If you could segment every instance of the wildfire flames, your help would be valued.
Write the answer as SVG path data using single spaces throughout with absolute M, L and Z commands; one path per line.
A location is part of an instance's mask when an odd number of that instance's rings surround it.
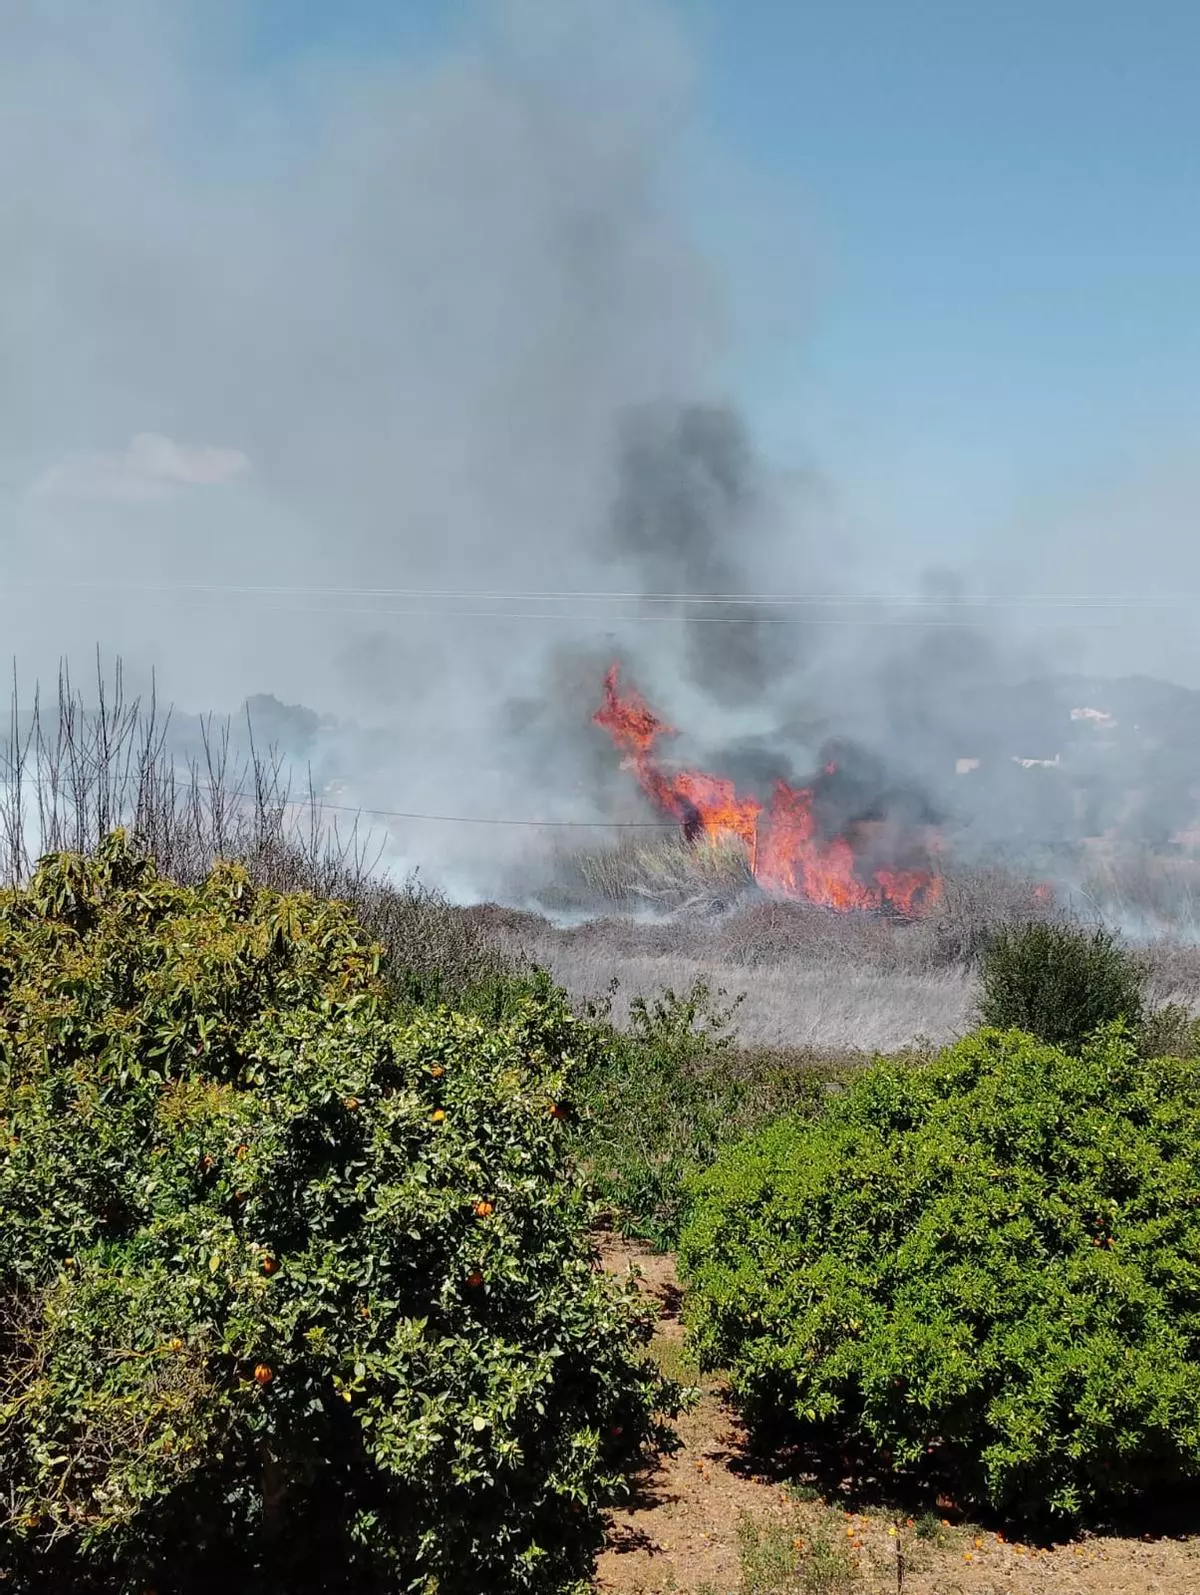
M 605 676 L 605 705 L 592 716 L 595 722 L 606 729 L 648 795 L 679 823 L 688 841 L 735 839 L 745 848 L 752 873 L 762 889 L 776 896 L 806 900 L 839 910 L 888 909 L 906 915 L 916 915 L 936 902 L 942 885 L 930 870 L 868 868 L 857 857 L 848 836 L 822 837 L 816 822 L 813 788 L 795 788 L 777 780 L 768 804 L 738 792 L 730 779 L 688 769 L 669 771 L 659 763 L 655 749 L 660 738 L 673 734 L 673 728 L 661 721 L 634 689 L 620 690 L 619 668 L 614 665 Z M 836 767 L 827 765 L 825 775 L 833 775 Z

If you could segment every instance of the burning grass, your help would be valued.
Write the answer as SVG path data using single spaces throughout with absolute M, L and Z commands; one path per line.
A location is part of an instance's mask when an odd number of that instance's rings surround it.
M 613 848 L 588 850 L 561 856 L 557 876 L 561 887 L 569 888 L 573 880 L 578 886 L 580 899 L 630 909 L 645 908 L 676 913 L 714 913 L 756 889 L 744 846 L 737 840 L 719 837 L 690 843 L 678 836 L 625 841 Z
M 658 744 L 673 733 L 634 689 L 621 690 L 618 666 L 612 665 L 604 681 L 604 703 L 592 719 L 607 731 L 643 790 L 663 813 L 678 821 L 686 842 L 722 842 L 740 847 L 751 875 L 771 896 L 804 900 L 843 911 L 889 909 L 907 917 L 924 911 L 937 900 L 941 885 L 926 856 L 927 840 L 911 822 L 896 831 L 876 811 L 878 792 L 856 812 L 848 808 L 836 833 L 823 823 L 820 810 L 829 807 L 835 787 L 847 786 L 838 760 L 830 760 L 808 786 L 794 787 L 779 778 L 766 801 L 738 789 L 729 778 L 694 769 L 666 767 L 659 757 Z
M 945 870 L 937 900 L 911 921 L 881 911 L 832 909 L 802 898 L 770 896 L 754 878 L 743 839 L 727 835 L 637 837 L 610 848 L 558 854 L 547 900 L 566 912 L 595 916 L 566 930 L 539 914 L 491 905 L 459 908 L 416 879 L 398 883 L 379 875 L 364 837 L 325 822 L 317 797 L 291 793 L 278 761 L 257 753 L 239 766 L 231 754 L 227 727 L 210 727 L 201 759 L 181 768 L 165 752 L 166 717 L 154 705 L 123 694 L 119 669 L 113 686 L 98 680 L 93 707 L 64 676 L 56 699 L 19 723 L 15 710 L 8 746 L 0 751 L 0 871 L 10 882 L 22 880 L 42 851 L 92 848 L 118 823 L 177 880 L 198 881 L 218 855 L 240 860 L 261 883 L 286 891 L 305 890 L 347 901 L 387 948 L 395 978 L 414 1001 L 434 1001 L 491 986 L 537 961 L 581 1001 L 604 996 L 614 976 L 620 982 L 613 1017 L 623 1023 L 631 996 L 689 987 L 700 976 L 745 998 L 734 1021 L 738 1045 L 843 1055 L 894 1049 L 920 1037 L 946 1041 L 971 1026 L 975 996 L 973 963 L 997 926 L 1062 915 L 1064 905 L 1035 880 L 1001 868 Z M 1070 908 L 1080 917 L 1159 932 L 1139 945 L 1151 1007 L 1172 1003 L 1186 1014 L 1200 1009 L 1200 863 L 1133 853 L 1093 859 Z

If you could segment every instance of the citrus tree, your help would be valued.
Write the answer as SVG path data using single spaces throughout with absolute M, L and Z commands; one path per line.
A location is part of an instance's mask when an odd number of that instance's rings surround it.
M 1118 1025 L 1073 1055 L 1016 1032 L 981 1031 L 925 1064 L 881 1062 L 862 1073 L 815 1123 L 786 1118 L 723 1153 L 697 1182 L 680 1252 L 691 1332 L 705 1366 L 730 1368 L 735 1393 L 760 1441 L 771 1444 L 782 1424 L 790 1439 L 867 1452 L 887 1470 L 940 1482 L 957 1497 L 1022 1517 L 1076 1519 L 1143 1490 L 1167 1491 L 1200 1475 L 1200 1062 L 1141 1058 Z
M 494 1024 L 442 1010 L 397 1014 L 385 994 L 378 951 L 336 903 L 257 890 L 238 867 L 219 867 L 197 888 L 164 881 L 116 835 L 91 859 L 66 854 L 45 859 L 27 888 L 0 898 L 0 1571 L 21 1591 L 285 1591 L 541 1592 L 585 1589 L 605 1505 L 620 1495 L 628 1464 L 662 1437 L 660 1417 L 677 1394 L 643 1358 L 651 1326 L 631 1291 L 599 1272 L 587 1237 L 591 1206 L 563 1146 L 572 1066 L 587 1037 L 553 993 L 542 988 Z

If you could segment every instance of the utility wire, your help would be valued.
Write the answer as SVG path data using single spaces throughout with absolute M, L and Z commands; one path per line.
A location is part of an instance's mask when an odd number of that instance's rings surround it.
M 519 827 L 677 831 L 680 827 L 676 822 L 633 822 L 554 820 L 452 815 L 385 810 L 327 803 L 318 797 L 315 802 L 318 812 L 326 809 L 375 817 L 463 824 L 491 825 Z
M 656 593 L 595 589 L 562 590 L 311 586 L 272 584 L 73 581 L 8 578 L 9 586 L 115 592 L 161 592 L 223 596 L 329 597 L 496 602 L 619 602 L 656 605 L 785 606 L 849 607 L 875 605 L 940 609 L 955 608 L 1074 608 L 1131 609 L 1194 607 L 1194 596 L 1064 595 L 943 595 L 871 593 Z
M 434 620 L 466 618 L 506 622 L 555 621 L 615 628 L 659 622 L 710 625 L 754 625 L 896 629 L 971 629 L 980 623 L 976 619 L 891 618 L 877 615 L 853 618 L 804 615 L 698 615 L 675 612 L 631 615 L 488 609 L 402 609 L 324 604 L 317 606 L 254 603 L 251 607 L 255 613 L 281 613 L 325 617 L 337 615 Z M 1118 620 L 1058 621 L 1058 625 L 1072 629 L 1112 630 L 1119 626 Z M 211 612 L 217 605 L 188 597 L 180 599 L 183 607 Z
M 515 827 L 602 830 L 679 830 L 678 822 L 632 822 L 540 819 L 487 816 L 470 816 L 412 811 L 399 811 L 329 802 L 316 792 L 300 797 L 276 793 L 267 807 L 279 805 L 285 808 L 311 808 L 319 815 L 327 811 L 387 819 L 397 819 L 444 823 Z M 252 789 L 230 789 L 201 779 L 194 784 L 201 797 L 205 792 L 221 795 L 229 799 L 255 801 Z M 53 782 L 24 775 L 10 783 L 59 794 L 70 801 L 65 782 Z M 136 776 L 127 776 L 117 784 L 125 789 L 138 784 Z M 186 783 L 191 788 L 191 776 Z

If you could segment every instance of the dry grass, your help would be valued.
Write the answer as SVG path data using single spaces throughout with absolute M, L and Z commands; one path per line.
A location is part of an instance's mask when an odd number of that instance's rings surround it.
M 1168 936 L 1149 942 L 1137 951 L 1145 973 L 1145 996 L 1151 1008 L 1174 1004 L 1200 1013 L 1200 944 Z
M 1132 858 L 1091 864 L 1072 890 L 1057 894 L 1034 876 L 988 867 L 947 869 L 939 902 L 924 918 L 907 924 L 878 914 L 841 913 L 804 903 L 772 900 L 747 881 L 725 906 L 700 892 L 705 850 L 658 842 L 631 844 L 586 858 L 597 880 L 611 862 L 609 913 L 568 929 L 556 929 L 534 915 L 495 917 L 493 925 L 513 954 L 535 959 L 577 998 L 596 998 L 617 978 L 620 987 L 612 1016 L 621 1023 L 629 996 L 668 987 L 686 990 L 699 975 L 733 995 L 745 993 L 735 1026 L 740 1044 L 831 1052 L 891 1050 L 919 1041 L 942 1045 L 971 1028 L 977 992 L 976 966 L 991 934 L 1000 926 L 1065 919 L 1129 930 L 1150 926 L 1160 930 L 1153 938 L 1130 936 L 1146 971 L 1146 997 L 1151 1008 L 1169 1003 L 1200 1013 L 1200 938 L 1191 929 L 1192 898 L 1200 905 L 1200 867 L 1179 859 Z M 687 907 L 651 921 L 614 913 L 637 865 L 649 879 L 649 860 L 669 861 L 679 875 L 675 897 Z M 693 892 L 684 891 L 686 872 L 694 867 Z
M 630 911 L 649 907 L 659 911 L 684 912 L 711 912 L 734 901 L 755 886 L 744 847 L 732 840 L 686 842 L 677 833 L 650 839 L 627 839 L 612 847 L 559 853 L 554 868 L 556 894 L 565 893 L 578 902 L 613 906 Z
M 1195 941 L 1200 939 L 1200 860 L 1174 855 L 1157 855 L 1144 848 L 1091 852 L 1081 874 L 1078 889 L 1079 900 L 1098 918 L 1135 936 L 1155 938 L 1165 935 Z
M 626 950 L 598 936 L 576 939 L 569 933 L 549 933 L 522 942 L 522 949 L 547 969 L 577 999 L 601 999 L 614 978 L 619 982 L 611 1018 L 620 1026 L 627 1020 L 629 997 L 665 988 L 683 992 L 703 976 L 732 995 L 746 994 L 733 1022 L 733 1033 L 739 1045 L 802 1050 L 825 1054 L 898 1050 L 924 1041 L 940 1046 L 969 1030 L 975 993 L 973 977 L 962 967 L 920 973 L 859 967 L 837 960 L 810 962 L 795 958 L 756 964 L 725 964 L 702 954 Z

